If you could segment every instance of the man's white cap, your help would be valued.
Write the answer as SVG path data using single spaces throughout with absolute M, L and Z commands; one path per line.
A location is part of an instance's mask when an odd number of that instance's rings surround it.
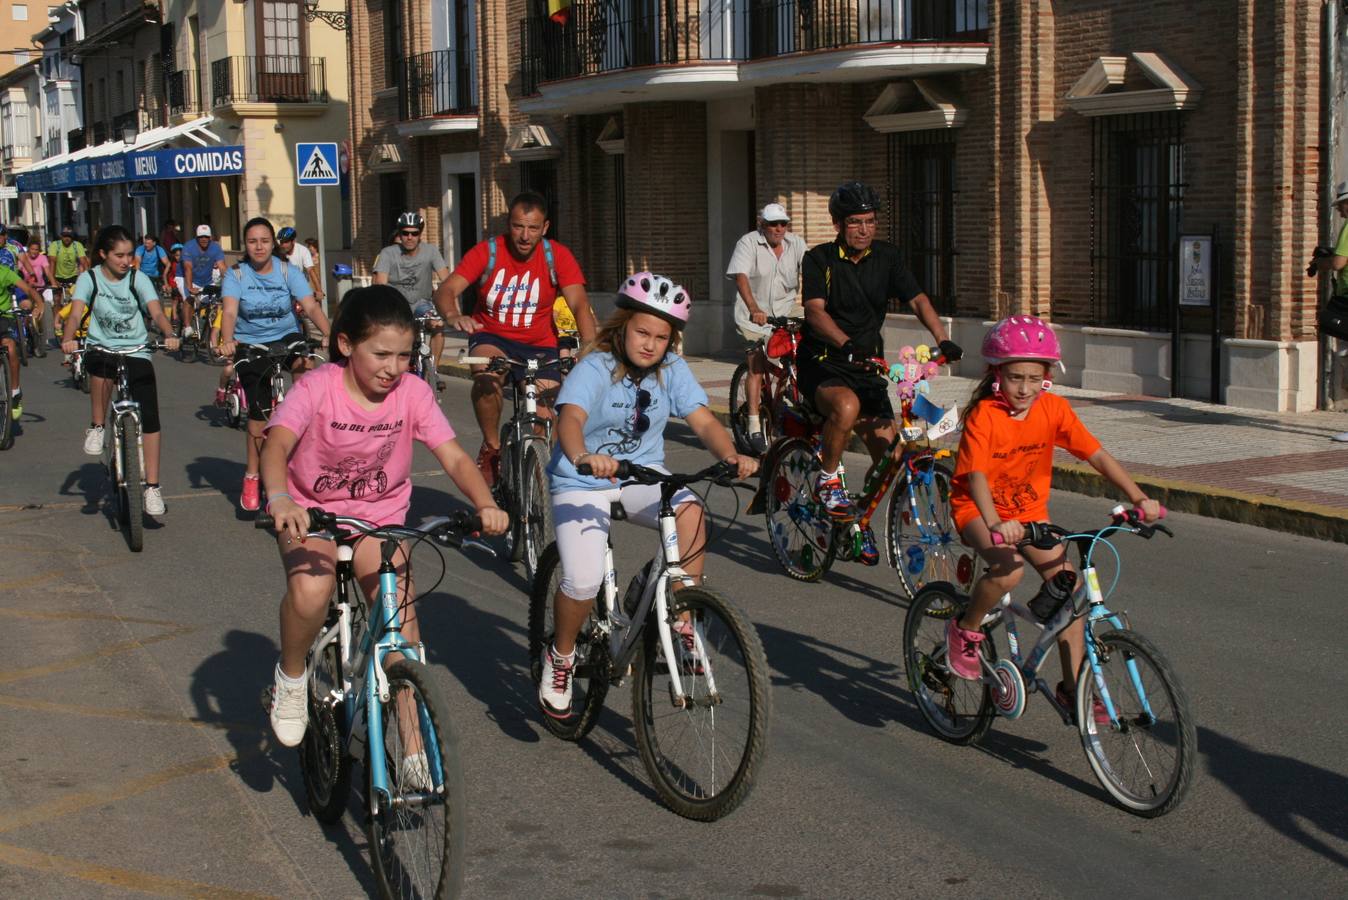
M 778 203 L 768 203 L 762 210 L 760 214 L 760 219 L 766 223 L 779 222 L 790 222 L 790 217 L 784 206 Z
M 1336 194 L 1334 202 L 1336 204 L 1348 199 L 1348 181 L 1343 181 L 1337 185 L 1335 193 Z
M 212 236 L 212 231 L 210 226 L 206 224 L 201 224 L 196 228 L 195 235 L 198 237 L 205 236 L 209 237 Z

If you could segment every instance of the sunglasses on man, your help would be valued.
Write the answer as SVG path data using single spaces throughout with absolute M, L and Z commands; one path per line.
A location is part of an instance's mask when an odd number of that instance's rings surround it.
M 399 236 L 402 237 L 419 236 L 422 232 L 419 230 L 405 230 L 399 232 Z

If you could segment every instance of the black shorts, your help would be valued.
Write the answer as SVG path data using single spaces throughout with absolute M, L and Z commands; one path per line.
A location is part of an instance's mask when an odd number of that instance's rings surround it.
M 265 357 L 251 360 L 242 359 L 235 364 L 235 372 L 243 389 L 248 406 L 248 420 L 266 422 L 274 406 L 270 378 L 266 377 L 271 369 L 271 361 Z M 300 333 L 292 333 L 270 344 L 288 345 L 304 338 Z M 297 354 L 286 358 L 284 368 L 290 371 Z
M 142 434 L 154 434 L 160 432 L 160 423 L 157 396 L 157 383 L 153 366 L 150 360 L 137 357 L 126 357 L 126 364 L 129 390 L 132 398 L 139 404 Z M 115 355 L 100 352 L 96 349 L 90 349 L 85 356 L 86 371 L 92 376 L 116 380 L 117 375 L 117 359 Z
M 522 361 L 533 359 L 541 361 L 554 360 L 553 364 L 541 367 L 536 375 L 538 379 L 560 383 L 562 379 L 560 370 L 556 362 L 558 351 L 556 347 L 540 347 L 511 340 L 497 335 L 478 332 L 469 337 L 468 351 L 471 356 L 477 348 L 485 345 L 498 348 L 509 358 Z M 508 374 L 511 381 L 517 381 L 523 378 L 523 371 L 517 368 L 513 368 Z
M 895 417 L 889 394 L 889 382 L 880 376 L 854 370 L 844 365 L 819 360 L 812 354 L 802 352 L 797 355 L 798 381 L 803 394 L 816 408 L 815 395 L 819 388 L 829 386 L 842 386 L 851 389 L 857 396 L 859 403 L 859 417 L 892 421 Z

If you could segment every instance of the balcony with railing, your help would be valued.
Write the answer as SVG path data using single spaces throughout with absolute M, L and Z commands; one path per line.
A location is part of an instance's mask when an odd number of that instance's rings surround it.
M 623 76 L 623 93 L 660 90 L 686 97 L 692 84 L 725 91 L 743 83 L 765 84 L 804 77 L 814 81 L 867 80 L 893 74 L 916 75 L 981 67 L 987 63 L 988 0 L 574 0 L 564 26 L 540 15 L 521 20 L 521 80 L 525 95 L 565 95 L 569 88 L 559 83 L 595 76 Z
M 165 72 L 165 82 L 169 113 L 172 116 L 192 116 L 201 111 L 201 102 L 199 90 L 199 72 L 192 70 L 177 70 Z
M 326 85 L 325 59 L 299 56 L 234 56 L 212 61 L 211 66 L 212 108 L 230 105 L 260 103 L 327 104 L 329 97 Z
M 400 118 L 405 122 L 432 117 L 475 115 L 478 106 L 477 85 L 474 68 L 474 55 L 470 49 L 445 49 L 413 55 L 402 59 L 401 73 L 402 77 L 399 86 Z

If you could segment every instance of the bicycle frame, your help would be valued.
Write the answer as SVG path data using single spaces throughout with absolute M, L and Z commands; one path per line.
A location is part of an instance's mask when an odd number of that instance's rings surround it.
M 116 386 L 110 397 L 105 418 L 105 425 L 108 435 L 105 439 L 104 450 L 105 465 L 115 477 L 116 487 L 125 486 L 125 461 L 123 457 L 120 436 L 127 418 L 133 419 L 137 425 L 137 452 L 140 464 L 141 482 L 145 483 L 144 445 L 139 404 L 131 397 L 125 360 L 127 355 L 136 351 L 119 352 L 93 345 L 93 349 L 115 356 L 117 360 Z

